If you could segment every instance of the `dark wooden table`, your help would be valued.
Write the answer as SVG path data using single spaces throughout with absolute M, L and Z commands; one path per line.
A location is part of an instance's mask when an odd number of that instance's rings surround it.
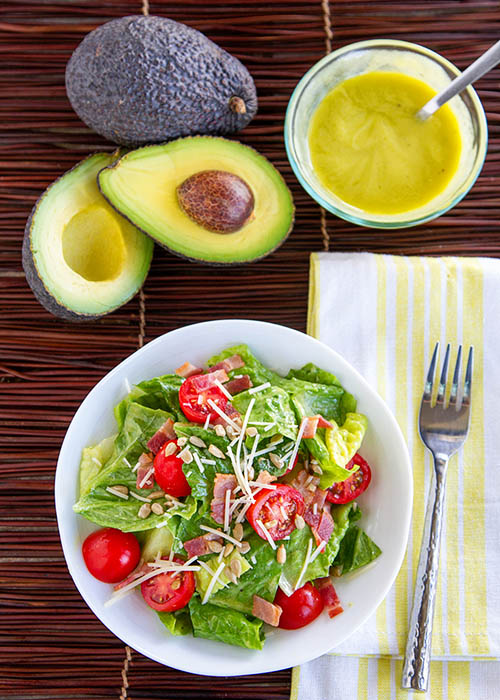
M 38 305 L 25 281 L 21 265 L 21 245 L 25 220 L 36 198 L 50 182 L 90 152 L 111 146 L 89 131 L 72 112 L 64 91 L 64 67 L 72 51 L 87 32 L 111 18 L 141 12 L 141 0 L 5 0 L 0 8 L 0 447 L 0 698 L 36 700 L 108 698 L 142 700 L 157 698 L 289 698 L 290 671 L 233 679 L 206 678 L 173 671 L 130 651 L 93 616 L 72 584 L 61 551 L 54 512 L 53 479 L 59 447 L 71 417 L 87 392 L 109 369 L 148 340 L 179 326 L 207 319 L 238 317 L 275 321 L 304 331 L 306 320 L 309 251 L 319 250 L 359 250 L 414 254 L 500 255 L 499 217 L 500 213 L 500 70 L 491 71 L 477 86 L 489 117 L 490 143 L 484 171 L 469 196 L 452 212 L 427 226 L 404 231 L 380 232 L 355 227 L 326 214 L 298 186 L 287 162 L 283 144 L 283 118 L 289 97 L 300 76 L 327 51 L 350 42 L 371 37 L 395 37 L 421 43 L 439 51 L 463 68 L 500 36 L 500 8 L 497 0 L 422 0 L 418 2 L 286 0 L 150 2 L 150 12 L 182 21 L 199 29 L 245 63 L 256 80 L 260 103 L 259 113 L 240 138 L 265 153 L 283 173 L 293 191 L 297 207 L 296 227 L 285 246 L 262 262 L 239 268 L 212 268 L 185 262 L 156 248 L 152 269 L 142 293 L 118 312 L 91 324 L 71 325 L 54 319 Z

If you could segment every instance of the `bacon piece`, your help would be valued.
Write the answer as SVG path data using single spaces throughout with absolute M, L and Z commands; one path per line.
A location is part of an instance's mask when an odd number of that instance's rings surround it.
M 254 386 L 248 374 L 243 376 L 233 379 L 224 385 L 228 392 L 233 395 L 240 392 L 244 391 Z
M 344 611 L 334 587 L 329 577 L 316 579 L 314 583 L 319 592 L 323 602 L 324 606 L 327 611 L 331 619 Z
M 183 378 L 187 378 L 196 374 L 201 374 L 203 370 L 195 366 L 188 361 L 182 365 L 175 370 L 175 374 Z
M 256 482 L 264 484 L 269 484 L 275 481 L 277 477 L 272 475 L 266 470 L 261 470 L 256 478 Z
M 147 447 L 154 454 L 158 453 L 163 445 L 170 440 L 176 439 L 177 436 L 173 428 L 174 424 L 173 419 L 169 418 L 166 421 L 147 443 Z
M 226 372 L 243 367 L 245 364 L 240 355 L 237 354 L 225 359 L 213 366 L 209 368 L 210 372 L 221 369 L 225 370 Z
M 135 570 L 131 573 L 124 579 L 118 583 L 114 585 L 113 590 L 117 591 L 121 589 L 130 583 L 136 580 L 145 574 L 150 572 L 151 568 L 141 558 L 141 560 Z
M 262 620 L 268 624 L 276 627 L 278 626 L 282 611 L 281 607 L 264 599 L 257 595 L 253 596 L 252 614 L 256 617 Z
M 228 490 L 232 492 L 237 486 L 237 480 L 234 474 L 226 474 L 216 473 L 214 481 L 214 496 L 211 502 L 211 516 L 218 524 L 224 524 L 225 499 L 225 495 Z
M 154 470 L 151 474 L 147 480 L 142 484 L 143 480 L 153 467 L 153 461 L 151 453 L 142 453 L 138 460 L 139 466 L 137 473 L 136 487 L 140 489 L 151 489 L 154 485 Z
M 323 506 L 322 510 L 318 510 L 315 514 L 312 504 L 306 511 L 304 515 L 304 519 L 311 529 L 315 538 L 317 547 L 323 541 L 328 542 L 334 530 L 335 525 L 329 509 L 328 505 Z
M 226 491 L 229 490 L 233 491 L 237 485 L 237 480 L 235 474 L 230 474 L 216 473 L 214 479 L 213 492 L 214 498 L 220 498 L 224 500 Z
M 183 546 L 190 558 L 194 556 L 201 556 L 212 553 L 209 543 L 211 541 L 216 541 L 222 544 L 222 538 L 211 533 L 207 533 L 207 534 L 199 536 L 185 542 Z
M 223 383 L 228 381 L 229 377 L 224 369 L 218 369 L 207 374 L 194 375 L 192 381 L 193 388 L 196 392 L 200 393 L 216 386 L 216 381 Z
M 291 484 L 295 488 L 300 492 L 304 499 L 306 510 L 315 498 L 315 494 L 318 489 L 319 481 L 319 477 L 310 475 L 305 470 L 301 470 Z
M 303 418 L 301 424 L 305 424 L 305 427 L 301 437 L 305 438 L 314 438 L 316 434 L 317 428 L 333 428 L 333 425 L 329 421 L 325 420 L 322 416 L 318 414 L 318 415 L 306 417 Z

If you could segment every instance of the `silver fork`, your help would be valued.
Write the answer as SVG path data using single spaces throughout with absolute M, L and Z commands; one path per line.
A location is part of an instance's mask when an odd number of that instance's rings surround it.
M 436 342 L 426 380 L 419 415 L 419 430 L 422 441 L 434 456 L 434 483 L 427 506 L 411 616 L 404 661 L 401 688 L 427 691 L 429 678 L 432 630 L 438 570 L 447 467 L 450 457 L 462 447 L 469 431 L 471 391 L 473 364 L 473 347 L 470 346 L 461 403 L 459 399 L 459 382 L 461 366 L 462 346 L 459 346 L 448 403 L 446 401 L 446 388 L 450 349 L 449 343 L 445 352 L 435 406 L 432 402 L 433 386 L 439 346 Z

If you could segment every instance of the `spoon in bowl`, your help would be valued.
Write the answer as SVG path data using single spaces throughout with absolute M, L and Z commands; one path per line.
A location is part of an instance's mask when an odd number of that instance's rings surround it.
M 416 114 L 417 118 L 424 121 L 434 114 L 440 107 L 490 70 L 500 62 L 500 40 L 494 44 L 462 73 L 452 81 L 442 90 L 427 102 Z

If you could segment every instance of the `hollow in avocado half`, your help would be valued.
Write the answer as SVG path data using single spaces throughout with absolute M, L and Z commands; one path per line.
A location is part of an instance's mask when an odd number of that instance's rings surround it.
M 186 137 L 166 144 L 146 146 L 129 152 L 100 172 L 98 178 L 99 188 L 106 199 L 133 224 L 171 252 L 190 259 L 210 264 L 233 264 L 254 261 L 272 252 L 286 239 L 293 226 L 294 208 L 292 196 L 281 175 L 267 159 L 252 148 L 235 141 L 209 136 Z
M 99 171 L 113 162 L 114 156 L 108 153 L 97 153 L 82 161 L 48 187 L 35 205 L 26 225 L 23 246 L 23 265 L 27 280 L 40 303 L 53 314 L 67 320 L 91 320 L 113 311 L 134 296 L 143 283 L 149 269 L 154 244 L 113 209 L 99 193 L 96 178 Z

